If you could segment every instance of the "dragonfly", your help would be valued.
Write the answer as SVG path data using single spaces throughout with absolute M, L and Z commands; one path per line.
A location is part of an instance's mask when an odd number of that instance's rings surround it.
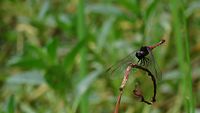
M 118 62 L 107 69 L 107 72 L 111 73 L 111 74 L 122 67 L 126 67 L 123 80 L 119 89 L 120 89 L 120 93 L 118 97 L 114 113 L 118 113 L 118 109 L 120 104 L 121 97 L 125 86 L 128 80 L 128 77 L 132 69 L 139 69 L 148 73 L 152 80 L 154 88 L 154 93 L 151 101 L 150 102 L 146 100 L 145 99 L 142 93 L 138 87 L 137 88 L 133 90 L 134 95 L 140 98 L 142 102 L 146 103 L 147 104 L 153 104 L 156 100 L 156 93 L 157 81 L 161 80 L 162 76 L 162 74 L 159 68 L 158 67 L 152 52 L 155 48 L 163 44 L 165 41 L 163 38 L 161 41 L 153 45 L 149 46 L 143 46 L 138 50 L 132 52 L 124 58 L 119 61 Z
M 135 61 L 138 66 L 141 66 L 145 68 L 150 70 L 155 76 L 158 81 L 161 81 L 162 77 L 162 74 L 158 66 L 154 56 L 152 52 L 152 50 L 161 45 L 166 41 L 163 38 L 161 41 L 153 45 L 149 46 L 143 46 L 138 50 L 136 50 L 132 52 L 125 57 L 120 60 L 116 63 L 108 68 L 106 71 L 107 73 L 112 74 L 121 69 L 128 66 L 131 63 L 135 63 Z

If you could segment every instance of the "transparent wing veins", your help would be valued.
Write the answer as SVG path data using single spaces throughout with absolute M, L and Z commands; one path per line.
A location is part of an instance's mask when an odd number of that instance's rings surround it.
M 132 51 L 134 52 L 129 53 L 129 55 L 128 55 L 122 59 L 118 61 L 113 65 L 109 67 L 106 71 L 111 74 L 113 74 L 113 72 L 114 72 L 120 68 L 121 67 L 127 66 L 128 64 L 134 62 L 134 57 L 136 56 L 134 56 L 136 51 Z

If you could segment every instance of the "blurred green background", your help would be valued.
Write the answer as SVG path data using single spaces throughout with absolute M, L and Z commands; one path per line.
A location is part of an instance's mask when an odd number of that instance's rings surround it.
M 166 39 L 166 43 L 155 49 L 154 54 L 156 60 L 163 74 L 162 79 L 159 83 L 158 90 L 157 101 L 154 105 L 150 106 L 135 100 L 132 94 L 134 86 L 134 80 L 138 77 L 139 73 L 133 73 L 130 77 L 121 102 L 120 111 L 122 113 L 200 113 L 200 39 L 200 0 L 98 0 L 1 0 L 0 3 L 0 99 L 0 113 L 112 113 L 114 109 L 119 91 L 119 87 L 124 74 L 114 75 L 109 75 L 104 71 L 110 66 L 133 51 L 141 47 L 141 45 L 150 45 L 158 42 L 162 39 Z M 146 88 L 145 92 L 152 94 L 152 87 Z M 148 80 L 140 81 L 143 85 L 148 86 Z

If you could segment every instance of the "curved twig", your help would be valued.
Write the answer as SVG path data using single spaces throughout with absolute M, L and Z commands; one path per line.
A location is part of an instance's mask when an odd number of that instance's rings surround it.
M 154 91 L 154 92 L 151 102 L 155 102 L 156 101 L 156 97 L 157 87 L 156 80 L 152 73 L 147 69 L 141 66 L 135 64 L 131 64 L 132 68 L 137 68 L 147 72 L 148 74 L 151 78 L 153 83 Z
M 119 94 L 115 108 L 115 109 L 114 113 L 118 113 L 121 99 L 121 97 L 123 93 L 124 88 L 128 80 L 128 77 L 132 68 L 135 68 L 140 69 L 147 72 L 150 77 L 151 77 L 153 84 L 154 88 L 154 92 L 151 102 L 148 101 L 144 99 L 144 95 L 143 97 L 142 93 L 137 93 L 137 91 L 135 88 L 134 93 L 135 95 L 141 98 L 141 101 L 145 103 L 150 105 L 154 103 L 156 100 L 156 95 L 157 87 L 156 80 L 152 73 L 147 69 L 143 67 L 136 64 L 130 63 L 126 69 L 125 74 L 120 87 L 119 90 L 120 90 L 120 94 Z

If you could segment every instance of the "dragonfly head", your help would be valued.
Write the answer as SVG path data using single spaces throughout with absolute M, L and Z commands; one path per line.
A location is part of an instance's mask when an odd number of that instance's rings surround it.
M 139 51 L 137 51 L 135 55 L 138 59 L 142 59 L 143 58 L 150 53 L 148 52 L 147 47 L 141 47 Z

